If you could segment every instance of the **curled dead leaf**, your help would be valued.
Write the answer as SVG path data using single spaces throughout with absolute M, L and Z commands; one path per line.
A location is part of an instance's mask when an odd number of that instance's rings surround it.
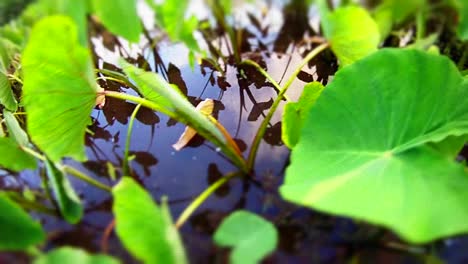
M 99 109 L 102 109 L 104 106 L 106 101 L 104 93 L 106 91 L 101 87 L 100 86 L 97 90 L 97 94 L 96 101 L 95 105 L 99 107 Z
M 172 145 L 173 148 L 178 151 L 187 145 L 193 137 L 197 134 L 196 130 L 188 126 L 187 126 L 182 134 L 176 143 Z M 210 116 L 212 113 L 214 109 L 214 101 L 211 99 L 205 99 L 197 105 L 196 110 L 206 116 Z

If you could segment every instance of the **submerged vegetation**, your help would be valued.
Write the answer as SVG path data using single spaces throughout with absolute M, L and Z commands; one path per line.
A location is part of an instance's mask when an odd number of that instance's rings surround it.
M 298 28 L 308 28 L 296 36 L 291 33 L 285 48 L 276 46 L 274 52 L 260 41 L 257 50 L 246 50 L 248 31 L 237 22 L 235 1 L 205 1 L 208 19 L 200 19 L 189 9 L 191 1 L 95 1 L 39 0 L 31 3 L 15 18 L 8 19 L 0 29 L 0 100 L 3 124 L 0 130 L 0 165 L 6 174 L 19 178 L 32 171 L 37 186 L 25 186 L 19 191 L 0 186 L 0 250 L 39 263 L 114 263 L 140 261 L 147 263 L 192 263 L 179 232 L 184 225 L 208 199 L 235 179 L 267 186 L 258 176 L 258 152 L 275 128 L 282 133 L 276 144 L 286 146 L 291 152 L 289 163 L 272 188 L 284 200 L 305 208 L 307 212 L 320 212 L 327 217 L 346 217 L 357 230 L 366 234 L 353 236 L 346 242 L 378 243 L 391 233 L 393 240 L 385 245 L 426 258 L 435 256 L 434 242 L 468 233 L 468 178 L 466 165 L 459 155 L 465 145 L 468 133 L 468 4 L 461 0 L 425 0 L 339 1 L 334 5 L 325 0 L 291 1 L 284 8 L 313 10 L 313 18 L 320 18 L 319 32 L 307 33 L 312 17 L 292 16 Z M 169 124 L 179 122 L 187 127 L 173 147 L 180 153 L 200 136 L 210 142 L 213 152 L 229 161 L 229 172 L 224 175 L 210 162 L 211 183 L 204 191 L 190 198 L 189 204 L 174 214 L 163 189 L 156 197 L 135 174 L 131 164 L 142 154 L 131 151 L 134 122 L 144 110 L 156 118 L 155 112 L 166 115 Z M 245 93 L 258 109 L 250 114 L 248 120 L 259 120 L 248 146 L 238 138 L 237 133 L 217 119 L 218 100 L 187 97 L 190 84 L 172 79 L 157 50 L 167 43 L 166 36 L 173 43 L 181 43 L 189 52 L 181 58 L 192 68 L 211 69 L 210 81 L 226 91 L 229 67 L 235 69 L 239 84 L 241 112 Z M 231 263 L 256 263 L 267 257 L 281 244 L 280 226 L 295 216 L 289 211 L 272 219 L 244 209 L 245 204 L 232 210 L 230 215 L 216 223 L 210 239 L 220 248 L 231 248 L 227 255 Z M 55 235 L 37 220 L 47 216 L 77 225 L 90 213 L 86 201 L 76 190 L 77 183 L 69 175 L 106 193 L 111 201 L 112 220 L 100 230 L 101 254 L 94 254 L 77 247 L 56 247 L 47 243 Z M 89 175 L 76 165 L 88 161 L 87 140 L 96 134 L 93 113 L 105 110 L 111 102 L 132 103 L 131 111 L 117 108 L 112 111 L 129 111 L 125 145 L 118 162 L 105 161 L 105 172 L 111 185 Z M 299 48 L 302 59 L 290 65 L 293 69 L 278 80 L 268 71 L 263 57 L 275 52 L 283 57 L 290 46 Z M 112 65 L 98 58 L 96 41 L 112 39 L 123 47 Z M 272 87 L 275 95 L 270 101 L 257 102 L 248 87 L 259 79 L 263 80 L 259 86 Z M 107 252 L 113 232 L 130 255 Z M 144 45 L 154 58 L 153 63 L 132 55 L 132 48 Z M 149 27 L 138 14 L 140 4 L 152 12 L 154 25 Z M 328 75 L 315 77 L 305 71 L 306 66 L 331 70 Z M 268 28 L 249 12 L 248 17 L 264 37 Z M 298 79 L 302 81 L 298 97 L 289 92 Z M 12 11 L 17 3 L 13 1 L 3 6 Z M 282 116 L 276 126 L 271 124 L 278 113 Z M 359 262 L 359 255 L 352 255 L 349 259 Z

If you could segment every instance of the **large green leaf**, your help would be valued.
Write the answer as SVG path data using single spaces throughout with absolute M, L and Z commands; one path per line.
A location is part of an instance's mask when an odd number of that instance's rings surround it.
M 321 13 L 324 32 L 325 37 L 329 40 L 332 50 L 336 55 L 340 62 L 342 67 L 350 64 L 376 51 L 380 40 L 380 36 L 378 27 L 376 23 L 366 10 L 357 6 L 349 6 L 345 7 L 341 7 L 330 13 L 324 11 Z
M 461 77 L 457 69 L 448 58 L 414 50 L 399 50 L 387 49 L 376 53 L 339 71 L 311 109 L 303 127 L 299 141 L 292 151 L 291 163 L 287 170 L 285 182 L 280 189 L 282 196 L 288 200 L 330 213 L 361 219 L 390 228 L 411 242 L 423 242 L 468 231 L 468 178 L 462 166 L 426 144 L 440 142 L 450 136 L 460 136 L 468 133 L 468 82 Z
M 27 124 L 27 129 L 32 141 L 53 161 L 57 163 L 63 156 L 68 156 L 80 161 L 85 160 L 84 141 L 85 130 L 90 121 L 90 114 L 95 104 L 97 93 L 97 85 L 94 78 L 90 54 L 88 50 L 80 45 L 77 38 L 76 26 L 70 18 L 62 16 L 50 16 L 37 23 L 33 29 L 22 59 L 24 79 L 23 91 L 25 108 L 28 115 Z
M 83 214 L 83 210 L 80 199 L 79 199 L 74 190 L 65 173 L 59 169 L 51 161 L 47 160 L 45 162 L 47 175 L 49 180 L 49 183 L 52 188 L 54 195 L 60 211 L 65 220 L 73 224 L 77 223 L 81 218 Z
M 15 171 L 20 171 L 24 169 L 34 169 L 37 167 L 37 163 L 34 157 L 29 154 L 22 149 L 14 140 L 10 138 L 0 137 L 0 166 Z
M 156 263 L 179 264 L 187 263 L 183 247 L 176 229 L 172 223 L 171 217 L 166 204 L 163 203 L 161 207 L 156 206 L 151 196 L 130 177 L 124 177 L 113 189 L 112 193 L 114 197 L 113 211 L 115 216 L 117 234 L 126 248 L 137 258 L 145 263 Z
M 317 82 L 313 82 L 305 85 L 301 96 L 298 102 L 291 102 L 287 103 L 285 107 L 283 112 L 282 123 L 282 129 L 281 133 L 282 139 L 286 146 L 290 148 L 295 146 L 299 138 L 301 129 L 304 121 L 310 109 L 316 101 L 320 95 L 324 87 L 321 83 Z
M 96 14 L 109 31 L 123 37 L 132 42 L 138 42 L 142 31 L 142 26 L 137 13 L 137 0 L 93 0 L 93 9 Z
M 221 246 L 228 246 L 233 247 L 230 257 L 231 263 L 236 264 L 258 263 L 267 255 L 275 249 L 277 242 L 277 232 L 273 224 L 256 215 L 246 211 L 236 211 L 223 221 L 217 230 L 214 236 L 214 241 Z
M 5 250 L 24 250 L 31 246 L 41 243 L 45 238 L 45 234 L 39 223 L 30 218 L 31 217 L 16 204 L 9 199 L 4 195 L 0 193 L 0 251 Z
M 91 255 L 83 250 L 69 247 L 62 247 L 47 253 L 47 255 L 43 255 L 37 258 L 34 262 L 34 264 L 88 264 L 117 264 L 121 262 L 111 256 L 101 255 Z

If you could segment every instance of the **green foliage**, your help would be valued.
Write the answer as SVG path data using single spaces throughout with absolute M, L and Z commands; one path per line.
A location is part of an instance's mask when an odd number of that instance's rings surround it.
M 301 129 L 307 113 L 308 113 L 320 95 L 324 87 L 321 83 L 317 82 L 313 82 L 305 85 L 301 96 L 298 102 L 291 102 L 287 103 L 284 109 L 282 120 L 282 134 L 281 132 L 282 139 L 286 146 L 290 148 L 294 147 L 299 139 Z
M 380 36 L 377 24 L 365 9 L 357 6 L 348 6 L 346 7 L 341 7 L 332 12 L 321 11 L 322 23 L 324 34 L 330 43 L 332 49 L 340 62 L 341 67 L 346 66 L 376 51 L 380 40 Z
M 18 47 L 14 43 L 9 40 L 0 37 L 0 103 L 6 107 L 9 110 L 14 112 L 17 108 L 17 103 L 12 91 L 11 85 L 9 80 L 7 76 L 9 67 L 13 58 L 14 54 L 18 52 Z
M 185 17 L 189 1 L 185 0 L 167 0 L 160 3 L 156 4 L 154 0 L 145 0 L 148 4 L 155 12 L 157 24 L 167 33 L 172 41 L 183 41 L 191 51 L 198 51 L 199 49 L 197 42 L 193 36 L 193 32 L 197 29 L 198 24 L 198 20 L 193 16 L 188 19 Z
M 138 42 L 143 29 L 137 13 L 137 0 L 93 0 L 93 10 L 95 13 L 106 27 L 111 32 L 121 36 L 132 42 Z
M 30 218 L 28 214 L 21 209 L 18 205 L 13 202 L 0 192 L 0 250 L 24 250 L 31 246 L 37 245 L 38 244 L 45 240 L 45 235 L 39 223 Z
M 154 203 L 152 197 L 130 177 L 124 177 L 113 189 L 112 193 L 114 197 L 113 211 L 115 216 L 117 234 L 124 245 L 135 257 L 145 263 L 155 263 L 180 264 L 187 263 L 183 247 L 176 229 L 172 223 L 171 217 L 166 204 L 164 203 L 159 207 Z
M 299 143 L 293 148 L 290 165 L 287 170 L 285 182 L 279 190 L 285 199 L 326 212 L 361 219 L 390 228 L 410 242 L 420 243 L 468 231 L 468 205 L 468 179 L 463 167 L 439 151 L 427 144 L 447 141 L 451 135 L 456 137 L 468 134 L 468 83 L 449 59 L 415 50 L 403 50 L 385 49 L 339 71 L 312 108 L 306 118 Z M 461 149 L 459 144 L 445 144 L 453 147 L 452 151 Z
M 22 149 L 20 147 L 14 140 L 10 138 L 0 137 L 0 165 L 5 168 L 15 171 L 20 171 L 26 169 L 34 169 L 37 167 L 37 163 L 34 157 L 27 153 Z
M 49 183 L 52 188 L 54 195 L 61 213 L 65 220 L 73 224 L 78 222 L 81 218 L 83 214 L 83 209 L 80 200 L 76 194 L 65 173 L 49 160 L 45 161 L 47 175 Z
M 383 0 L 376 10 L 374 15 L 376 19 L 382 38 L 385 38 L 390 32 L 393 26 L 393 25 L 400 24 L 406 20 L 417 12 L 421 11 L 426 4 L 426 0 Z
M 88 264 L 116 264 L 121 263 L 112 257 L 104 255 L 91 255 L 83 250 L 69 247 L 61 247 L 50 252 L 46 255 L 42 255 L 34 261 L 34 264 Z
M 221 223 L 214 236 L 214 241 L 220 246 L 228 246 L 233 247 L 230 257 L 231 263 L 236 264 L 258 263 L 267 255 L 275 249 L 277 242 L 277 232 L 273 224 L 256 215 L 249 212 L 240 210 L 233 213 Z
M 35 25 L 31 33 L 30 40 L 23 54 L 23 73 L 24 77 L 23 100 L 28 117 L 27 122 L 27 129 L 32 141 L 54 162 L 60 161 L 62 157 L 68 156 L 80 161 L 85 160 L 84 143 L 85 130 L 90 121 L 90 114 L 95 104 L 97 93 L 97 85 L 94 79 L 93 68 L 89 51 L 80 45 L 77 38 L 76 26 L 70 18 L 62 16 L 52 16 L 42 20 Z

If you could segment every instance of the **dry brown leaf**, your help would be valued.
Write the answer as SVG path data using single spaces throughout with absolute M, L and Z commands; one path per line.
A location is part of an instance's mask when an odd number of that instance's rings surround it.
M 103 88 L 99 87 L 97 93 L 96 101 L 95 105 L 99 107 L 99 109 L 102 109 L 104 106 L 106 101 L 104 93 L 105 90 Z
M 172 145 L 173 148 L 178 151 L 187 145 L 193 137 L 197 134 L 196 130 L 188 126 L 187 126 L 182 134 L 176 143 Z M 204 115 L 208 116 L 212 114 L 214 107 L 214 101 L 211 99 L 205 99 L 197 105 L 196 110 L 198 111 Z

